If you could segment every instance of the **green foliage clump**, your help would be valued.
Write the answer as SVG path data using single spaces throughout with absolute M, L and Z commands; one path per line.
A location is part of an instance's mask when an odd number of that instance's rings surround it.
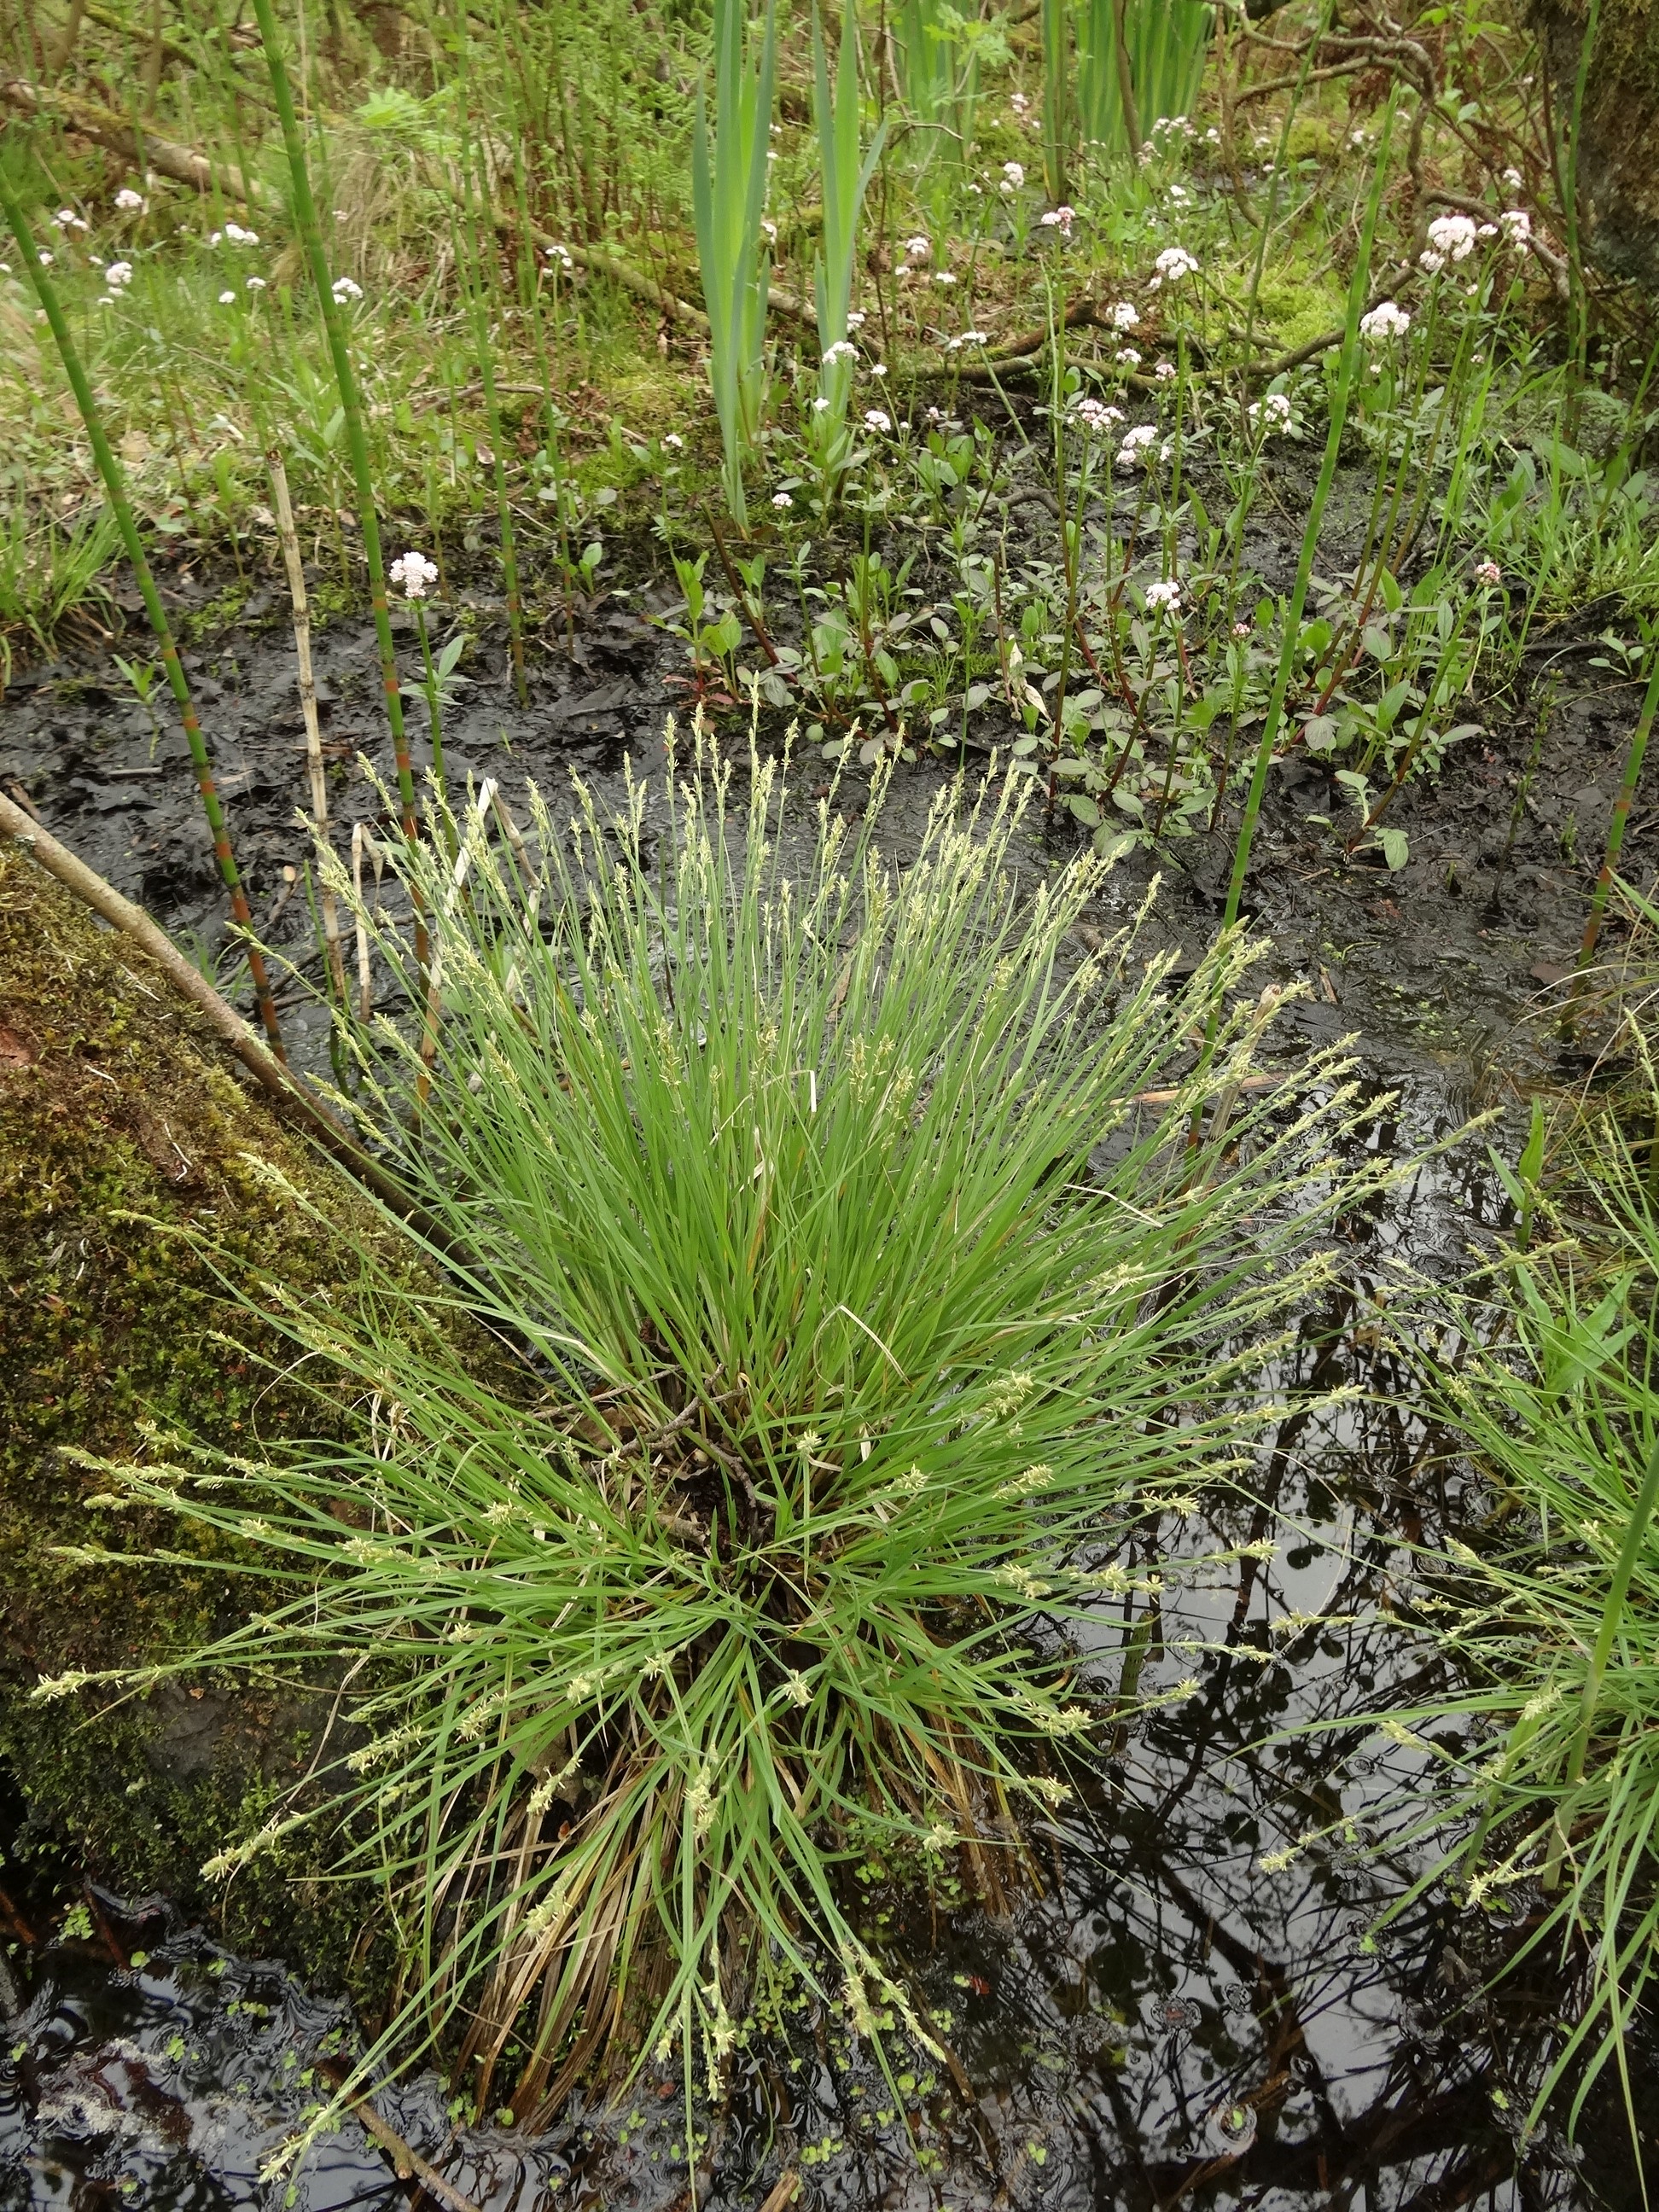
M 1600 2074 L 1612 2063 L 1631 2096 L 1625 2033 L 1652 1978 L 1656 1934 L 1659 1933 L 1659 1219 L 1643 1160 L 1610 1118 L 1583 1140 L 1567 1203 L 1572 1230 L 1532 1255 L 1514 1254 L 1498 1304 L 1498 1324 L 1472 1304 L 1459 1312 L 1465 1351 L 1451 1370 L 1429 1366 L 1425 1379 L 1489 1486 L 1487 1526 L 1436 1562 L 1442 1590 L 1428 1604 L 1434 1634 L 1468 1687 L 1390 1720 L 1431 1729 L 1442 1772 L 1431 1832 L 1452 1823 L 1455 1839 L 1426 1880 L 1455 1871 L 1468 1904 L 1511 1910 L 1514 1896 L 1537 1887 L 1540 1905 L 1515 1954 L 1516 1963 L 1542 1947 L 1565 1948 L 1588 1963 L 1588 1996 L 1563 2033 L 1528 2118 L 1535 2125 L 1547 2101 L 1573 2069 L 1575 2121 Z M 1523 1221 L 1569 1230 L 1566 1214 L 1543 1197 L 1537 1157 L 1522 1159 L 1521 1183 L 1510 1179 Z
M 534 846 L 502 857 L 481 805 L 408 860 L 433 933 L 427 988 L 383 914 L 360 917 L 423 1019 L 369 1078 L 374 1125 L 446 1244 L 453 1290 L 436 1305 L 384 1280 L 361 1303 L 292 1301 L 286 1324 L 313 1370 L 368 1411 L 346 1442 L 126 1472 L 126 1492 L 254 1549 L 261 1613 L 201 1656 L 258 1681 L 344 1669 L 359 1736 L 328 1779 L 399 1914 L 414 1994 L 394 2033 L 436 2036 L 464 2013 L 459 2061 L 483 2110 L 516 2042 L 515 2112 L 544 2115 L 599 2057 L 674 2045 L 719 2070 L 750 1989 L 781 1968 L 842 1996 L 857 2023 L 909 2006 L 857 1927 L 838 1869 L 918 1853 L 994 1896 L 1017 1872 L 1008 1838 L 1067 1796 L 1059 1768 L 1099 1711 L 1058 1631 L 1122 1581 L 1109 1560 L 1132 1526 L 1239 1466 L 1263 1331 L 1323 1273 L 1308 1241 L 1349 1188 L 1326 1156 L 1353 1102 L 1316 1066 L 1308 1111 L 1238 1103 L 1273 1001 L 1243 995 L 1206 1044 L 1206 1018 L 1243 983 L 1252 957 L 1236 937 L 1179 987 L 1163 960 L 1131 963 L 1133 937 L 1079 958 L 1071 933 L 1105 865 L 1091 857 L 1035 885 L 1020 866 L 1015 791 L 936 808 L 915 864 L 898 878 L 826 808 L 801 830 L 775 767 L 755 764 L 749 806 L 733 818 L 728 775 L 703 762 L 649 828 L 646 791 L 607 822 L 580 798 L 567 837 L 541 810 Z M 449 1303 L 518 1350 L 531 1393 L 484 1387 L 446 1348 Z M 298 1806 L 220 1861 L 243 1866 L 309 1816 Z

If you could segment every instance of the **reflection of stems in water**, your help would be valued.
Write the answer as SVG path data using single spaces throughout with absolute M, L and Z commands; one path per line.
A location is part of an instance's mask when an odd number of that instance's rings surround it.
M 1160 1600 L 1155 1595 L 1128 1637 L 1122 1671 L 1110 1718 L 1116 1722 L 1108 1757 L 1119 1757 L 1127 1737 L 1127 1711 L 1138 1694 L 1139 1682 L 1148 1655 L 1158 1635 L 1160 1619 Z
M 1577 964 L 1574 993 L 1575 1001 L 1582 987 L 1583 973 L 1593 958 L 1625 836 L 1628 817 L 1659 701 L 1659 638 L 1649 647 L 1654 653 L 1654 663 L 1638 718 L 1630 741 L 1620 790 L 1613 811 L 1603 860 L 1594 891 Z
M 1517 785 L 1505 842 L 1488 903 L 1488 914 L 1495 918 L 1499 913 L 1503 884 L 1510 864 L 1516 832 L 1540 760 L 1542 745 L 1553 717 L 1558 680 L 1553 675 L 1540 706 L 1535 722 L 1534 742 Z

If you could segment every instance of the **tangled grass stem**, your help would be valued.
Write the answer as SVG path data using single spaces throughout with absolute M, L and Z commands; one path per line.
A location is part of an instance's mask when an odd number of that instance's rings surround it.
M 366 1271 L 360 1297 L 283 1309 L 307 1369 L 366 1409 L 355 1441 L 122 1476 L 129 1489 L 242 1538 L 261 1613 L 198 1658 L 237 1670 L 351 1679 L 352 1736 L 329 1751 L 327 1800 L 276 1817 L 338 1822 L 342 1868 L 374 1870 L 390 1898 L 408 1959 L 408 2002 L 366 2067 L 444 2041 L 483 2109 L 498 2101 L 512 2043 L 520 2117 L 544 2118 L 579 2077 L 673 2045 L 718 2081 L 740 2017 L 781 1981 L 801 1979 L 866 2026 L 884 2013 L 924 2033 L 849 1903 L 843 1867 L 872 1849 L 1005 1896 L 1023 1831 L 1066 1803 L 1065 1762 L 1125 1701 L 1078 1683 L 1065 1626 L 1123 1583 L 1113 1555 L 1165 1497 L 1233 1476 L 1242 1438 L 1273 1413 L 1253 1382 L 1266 1337 L 1324 1275 L 1320 1231 L 1383 1175 L 1332 1164 L 1364 1112 L 1329 1055 L 1269 1092 L 1247 1081 L 1272 1006 L 1245 989 L 1254 955 L 1235 933 L 1183 981 L 1124 937 L 1081 957 L 1072 931 L 1104 870 L 1086 856 L 1047 875 L 1020 842 L 1022 800 L 1007 784 L 945 793 L 902 875 L 878 854 L 878 786 L 861 830 L 791 805 L 781 766 L 751 759 L 747 805 L 701 742 L 656 801 L 640 786 L 610 819 L 579 787 L 565 824 L 533 793 L 533 835 L 498 844 L 488 803 L 465 809 L 447 839 L 395 854 L 430 921 L 446 1012 L 434 1038 L 413 950 L 334 862 L 334 885 L 403 988 L 409 1019 L 356 1040 L 365 1079 L 357 1106 L 453 1251 L 446 1308 Z M 512 1348 L 516 1385 L 470 1369 L 445 1327 L 453 1309 Z M 1195 1107 L 1227 1096 L 1224 1136 L 1188 1144 Z M 1210 1050 L 1205 1019 L 1224 999 L 1231 1007 Z M 417 1132 L 403 1109 L 429 1079 Z

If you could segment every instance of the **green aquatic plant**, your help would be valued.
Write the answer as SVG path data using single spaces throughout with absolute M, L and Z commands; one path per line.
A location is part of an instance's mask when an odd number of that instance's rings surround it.
M 698 94 L 691 152 L 693 208 L 703 293 L 710 326 L 709 375 L 722 439 L 726 495 L 732 519 L 746 530 L 748 516 L 743 471 L 759 435 L 766 379 L 765 331 L 771 253 L 763 228 L 767 196 L 776 34 L 773 0 L 769 0 L 757 43 L 747 26 L 745 0 L 714 0 L 715 126 L 713 148 L 709 145 L 706 100 Z
M 833 87 L 827 63 L 821 22 L 815 8 L 813 17 L 814 115 L 818 146 L 823 211 L 822 250 L 814 256 L 813 284 L 821 360 L 819 392 L 826 405 L 819 437 L 827 445 L 837 437 L 844 423 L 852 383 L 854 351 L 848 337 L 848 319 L 861 208 L 887 134 L 884 119 L 861 157 L 856 9 L 848 6 L 843 10 L 842 38 Z
M 1144 135 L 1176 118 L 1190 117 L 1197 105 L 1212 26 L 1213 10 L 1198 0 L 1085 0 L 1078 16 L 1078 103 L 1085 138 L 1110 149 L 1139 155 Z
M 1505 1175 L 1526 1231 L 1499 1273 L 1497 1312 L 1467 1299 L 1454 1317 L 1459 1355 L 1447 1364 L 1418 1360 L 1425 1394 L 1485 1482 L 1486 1510 L 1467 1536 L 1424 1562 L 1431 1602 L 1422 1616 L 1465 1686 L 1389 1719 L 1421 1731 L 1437 1763 L 1434 1814 L 1424 1834 L 1453 1838 L 1410 1895 L 1452 1872 L 1469 1903 L 1498 1903 L 1528 1886 L 1538 1893 L 1509 1966 L 1547 1948 L 1585 1969 L 1583 2002 L 1562 2031 L 1526 2123 L 1536 2127 L 1549 2100 L 1570 2079 L 1573 2124 L 1598 2076 L 1611 2065 L 1632 2098 L 1626 2033 L 1651 1983 L 1659 1921 L 1659 1215 L 1646 1179 L 1647 1135 L 1634 1146 L 1610 1114 L 1582 1141 L 1552 1200 L 1541 1192 L 1538 1118 L 1518 1176 Z M 1543 1221 L 1557 1233 L 1532 1251 Z
M 1024 872 L 1018 781 L 935 805 L 916 863 L 898 875 L 834 813 L 796 810 L 777 766 L 752 761 L 749 804 L 730 811 L 730 774 L 703 758 L 653 806 L 643 788 L 607 820 L 579 789 L 571 820 L 496 842 L 489 786 L 443 838 L 397 853 L 432 921 L 435 1030 L 409 945 L 331 870 L 411 1012 L 363 1076 L 373 1121 L 446 1261 L 449 1300 L 412 1299 L 371 1269 L 357 1297 L 276 1302 L 307 1376 L 362 1410 L 355 1443 L 121 1471 L 122 1490 L 240 1537 L 259 1615 L 196 1659 L 246 1675 L 335 1679 L 354 1734 L 317 1752 L 324 1799 L 301 1797 L 220 1871 L 309 1820 L 339 1827 L 341 1861 L 384 1881 L 407 1961 L 405 2007 L 367 2066 L 443 2039 L 477 2104 L 544 2118 L 584 2070 L 657 2050 L 720 2076 L 742 2002 L 794 1975 L 870 2023 L 912 2013 L 860 1926 L 840 1871 L 867 1849 L 907 1852 L 996 1899 L 1018 1881 L 1018 1835 L 1065 1801 L 1064 1749 L 1088 1737 L 1098 1710 L 1062 1631 L 1122 1577 L 1112 1557 L 1130 1529 L 1236 1468 L 1257 1425 L 1263 1344 L 1327 1268 L 1311 1240 L 1360 1191 L 1330 1161 L 1360 1109 L 1328 1059 L 1277 1096 L 1249 1075 L 1273 1002 L 1243 988 L 1253 958 L 1236 934 L 1182 981 L 1125 937 L 1082 955 L 1071 933 L 1104 866 L 1081 857 L 1040 884 Z M 454 1317 L 504 1348 L 501 1372 L 483 1376 L 455 1353 Z M 1196 1045 L 1206 1011 L 1231 1003 L 1213 1053 Z

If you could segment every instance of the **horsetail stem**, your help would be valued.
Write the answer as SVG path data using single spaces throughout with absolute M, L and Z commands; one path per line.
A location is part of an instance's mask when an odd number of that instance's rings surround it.
M 101 419 L 55 289 L 46 274 L 22 207 L 8 185 L 0 181 L 0 202 L 40 302 L 86 429 L 109 503 L 136 576 L 188 745 L 213 842 L 216 860 L 247 957 L 261 1022 L 276 1057 L 285 1059 L 279 1021 L 261 952 L 253 939 L 252 917 L 213 777 L 212 768 L 188 681 L 127 500 L 123 471 L 102 427 Z
M 380 653 L 386 710 L 393 743 L 403 833 L 411 845 L 416 839 L 414 783 L 401 702 L 370 464 L 356 378 L 339 304 L 335 297 L 301 140 L 270 0 L 252 0 L 284 143 L 293 190 L 295 216 L 312 272 L 341 399 L 345 437 L 353 471 L 360 523 L 370 579 L 372 607 Z M 419 959 L 425 966 L 425 927 L 417 908 L 416 933 Z

